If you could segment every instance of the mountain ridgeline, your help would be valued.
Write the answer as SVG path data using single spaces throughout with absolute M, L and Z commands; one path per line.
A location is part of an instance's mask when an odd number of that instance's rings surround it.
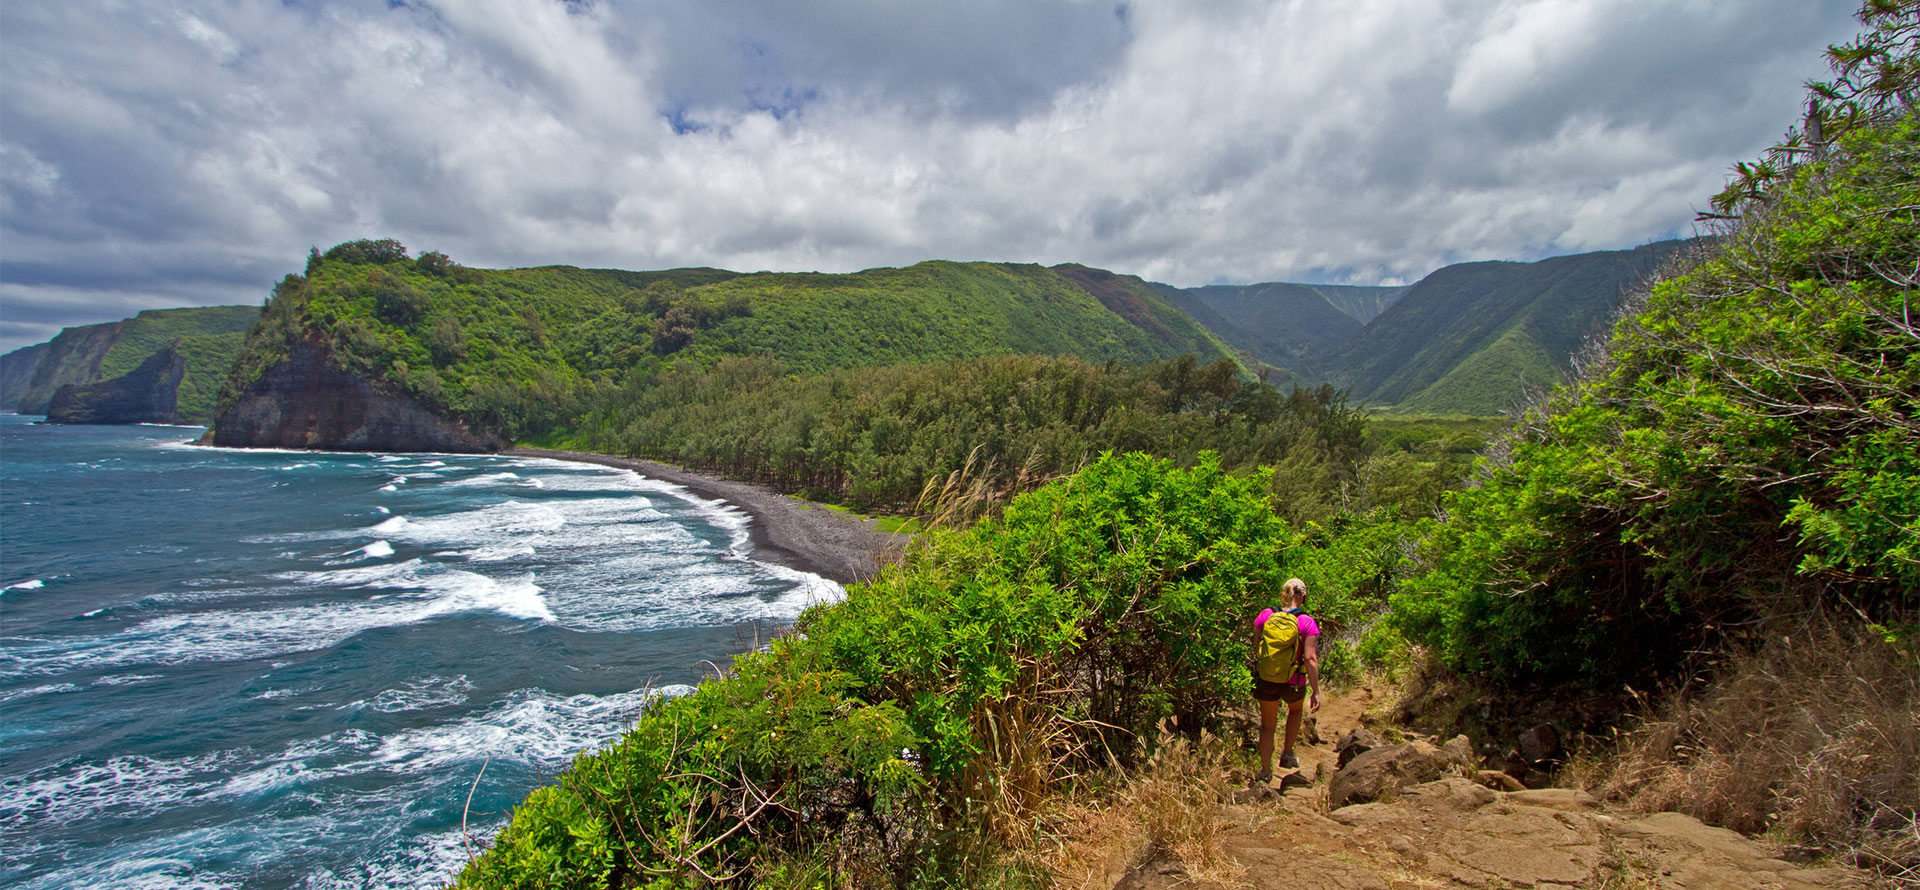
M 397 241 L 362 241 L 312 255 L 304 275 L 290 275 L 277 286 L 223 390 L 213 441 L 225 445 L 293 447 L 382 447 L 408 450 L 409 429 L 422 435 L 417 448 L 480 450 L 577 429 L 682 369 L 749 359 L 777 362 L 780 374 L 813 375 L 833 370 L 958 361 L 995 355 L 1068 355 L 1125 365 L 1190 356 L 1242 372 L 1226 345 L 1142 284 L 1078 267 L 942 262 L 840 275 L 783 273 L 740 274 L 709 269 L 632 272 L 553 267 L 488 271 L 463 267 L 434 252 L 413 259 Z M 302 378 L 333 368 L 365 385 L 314 387 Z M 375 395 L 397 400 L 371 406 Z
M 849 274 L 737 273 L 712 268 L 641 272 L 560 267 L 494 270 L 466 268 L 435 252 L 412 258 L 396 241 L 356 241 L 311 256 L 305 272 L 282 281 L 264 310 L 241 306 L 149 311 L 124 321 L 68 328 L 51 341 L 0 356 L 0 407 L 47 414 L 61 386 L 100 387 L 61 403 L 88 409 L 51 418 L 69 422 L 212 422 L 222 381 L 227 384 L 215 441 L 237 445 L 487 450 L 572 427 L 609 392 L 657 378 L 668 368 L 746 357 L 774 359 L 783 373 L 810 375 L 836 370 L 934 364 L 1008 355 L 1074 356 L 1096 364 L 1164 361 L 1187 354 L 1282 387 L 1333 385 L 1361 404 L 1416 413 L 1495 416 L 1514 408 L 1525 392 L 1558 382 L 1583 340 L 1606 326 L 1631 288 L 1679 248 L 1680 241 L 1524 263 L 1488 262 L 1448 266 L 1407 287 L 1369 287 L 1275 282 L 1182 289 L 1089 267 L 934 261 Z M 154 380 L 114 381 L 170 346 L 186 360 L 171 410 L 163 393 L 132 393 Z M 270 367 L 289 361 L 305 369 L 332 368 L 347 374 L 321 390 Z
M 148 393 L 132 400 L 101 397 L 112 388 L 97 390 L 70 404 L 89 406 L 85 415 L 68 418 L 80 422 L 119 422 L 204 423 L 212 420 L 215 396 L 241 348 L 245 333 L 261 312 L 253 306 L 218 306 L 146 311 L 123 321 L 67 328 L 50 341 L 0 356 L 0 406 L 31 414 L 49 414 L 62 388 L 102 385 L 134 373 L 160 353 L 171 349 L 182 362 L 177 382 L 167 381 L 160 393 Z M 144 387 L 151 383 L 151 370 L 125 383 L 126 387 Z M 154 398 L 173 404 L 170 410 Z

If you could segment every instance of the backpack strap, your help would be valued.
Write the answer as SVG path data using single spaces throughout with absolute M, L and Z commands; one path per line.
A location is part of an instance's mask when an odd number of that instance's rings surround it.
M 1305 663 L 1304 652 L 1306 635 L 1295 633 L 1293 671 L 1289 676 L 1289 681 L 1293 675 L 1301 674 Z M 1283 610 L 1283 613 L 1288 615 L 1297 623 L 1299 617 L 1307 614 L 1303 608 L 1290 607 Z

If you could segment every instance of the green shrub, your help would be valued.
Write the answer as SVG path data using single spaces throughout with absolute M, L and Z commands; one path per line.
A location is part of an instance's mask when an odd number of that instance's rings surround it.
M 1853 130 L 1820 162 L 1807 164 L 1680 273 L 1661 281 L 1613 333 L 1608 354 L 1582 381 L 1559 391 L 1523 420 L 1497 459 L 1482 463 L 1480 485 L 1447 497 L 1448 518 L 1422 548 L 1424 571 L 1393 599 L 1398 628 L 1464 670 L 1493 670 L 1519 678 L 1583 678 L 1595 684 L 1656 678 L 1680 669 L 1688 652 L 1713 650 L 1741 634 L 1761 633 L 1768 618 L 1833 608 L 1895 624 L 1920 604 L 1920 354 L 1912 321 L 1913 270 L 1919 265 L 1920 143 L 1910 116 L 1890 126 Z
M 738 658 L 730 675 L 647 710 L 633 730 L 609 748 L 579 757 L 555 786 L 532 793 L 494 844 L 460 876 L 465 887 L 621 886 L 688 887 L 728 874 L 837 887 L 962 887 L 989 880 L 1018 880 L 1004 853 L 1029 836 L 1035 813 L 1072 774 L 1150 754 L 1165 719 L 1195 733 L 1249 694 L 1250 616 L 1294 569 L 1301 540 L 1272 512 L 1263 474 L 1230 475 L 1208 454 L 1190 469 L 1140 454 L 1105 456 L 1076 475 L 1015 499 L 1001 518 L 961 531 L 928 531 L 906 559 L 837 604 L 815 608 L 766 651 Z

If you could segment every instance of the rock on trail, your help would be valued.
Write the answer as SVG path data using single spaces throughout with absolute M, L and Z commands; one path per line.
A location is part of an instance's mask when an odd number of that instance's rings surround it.
M 1876 886 L 1867 874 L 1843 867 L 1811 868 L 1787 862 L 1765 844 L 1678 813 L 1608 814 L 1591 795 L 1574 789 L 1498 790 L 1486 786 L 1515 787 L 1476 773 L 1472 760 L 1460 757 L 1464 743 L 1383 745 L 1369 732 L 1368 750 L 1355 754 L 1350 743 L 1338 773 L 1333 745 L 1301 748 L 1302 771 L 1239 793 L 1215 815 L 1228 868 L 1239 879 L 1223 883 L 1190 876 L 1179 862 L 1162 857 L 1136 866 L 1112 890 L 1274 890 L 1310 887 L 1332 890 L 1411 890 L 1415 888 L 1474 888 L 1478 890 L 1613 888 L 1620 890 L 1825 890 Z M 1333 738 L 1355 729 L 1367 696 L 1364 692 L 1331 700 L 1319 716 L 1319 729 Z M 1333 789 L 1362 802 L 1329 808 Z

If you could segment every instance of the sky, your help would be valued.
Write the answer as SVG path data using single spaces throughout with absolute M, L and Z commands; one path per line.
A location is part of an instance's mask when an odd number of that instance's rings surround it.
M 561 264 L 637 269 L 708 265 L 742 271 L 846 271 L 940 259 L 1085 264 L 1182 286 L 1279 280 L 1361 284 L 1404 284 L 1453 261 L 1538 258 L 1686 236 L 1734 161 L 1756 157 L 1800 117 L 1805 80 L 1825 74 L 1822 49 L 1855 33 L 1855 0 L 972 0 L 963 3 L 892 0 L 409 0 L 405 2 L 219 0 L 9 0 L 0 4 L 0 352 L 46 340 L 66 325 L 116 320 L 146 308 L 262 302 L 274 281 L 303 267 L 308 248 L 383 236 L 478 267 Z

